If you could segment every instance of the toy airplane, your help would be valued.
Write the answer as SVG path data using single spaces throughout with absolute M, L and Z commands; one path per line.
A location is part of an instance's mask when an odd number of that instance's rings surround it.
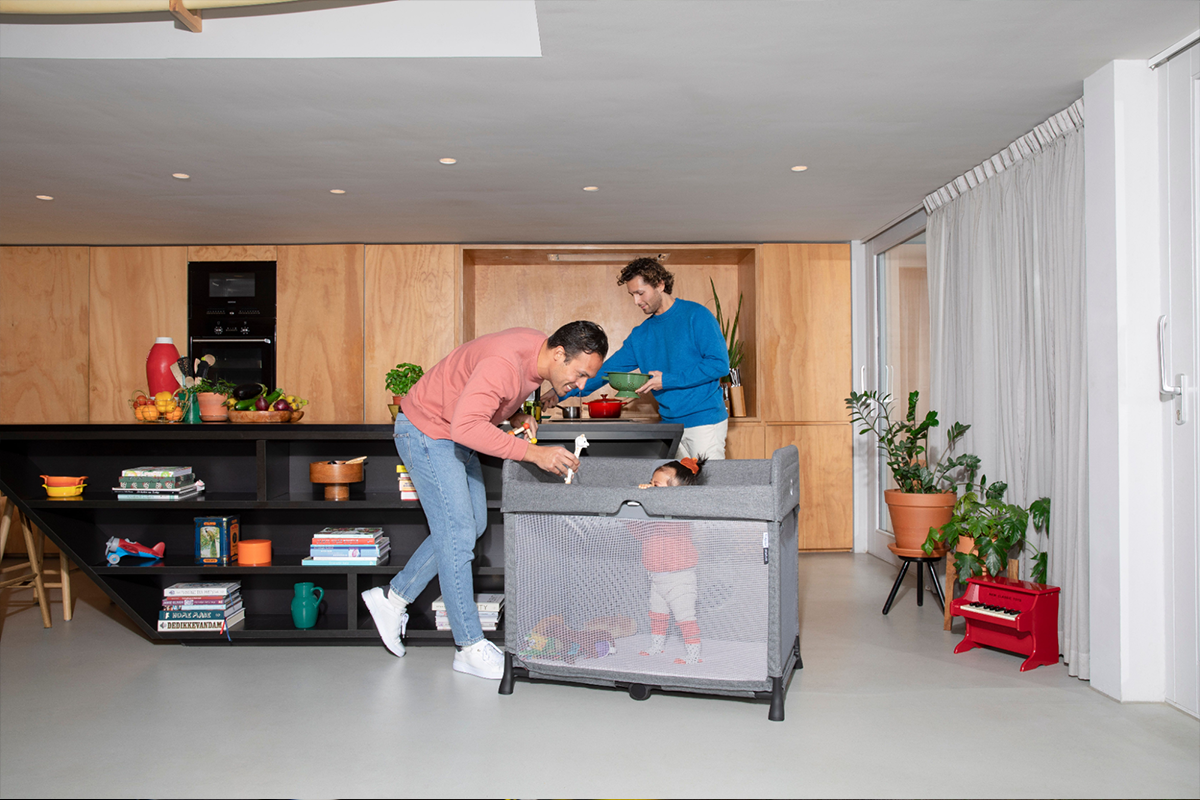
M 143 545 L 130 540 L 113 537 L 106 541 L 106 561 L 112 565 L 117 565 L 122 557 L 129 556 L 139 558 L 162 559 L 165 551 L 165 543 L 160 542 L 152 548 Z

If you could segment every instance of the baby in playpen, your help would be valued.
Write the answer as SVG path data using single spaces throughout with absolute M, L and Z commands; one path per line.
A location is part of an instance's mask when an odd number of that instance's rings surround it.
M 643 564 L 650 573 L 651 585 L 649 617 L 651 630 L 651 644 L 641 655 L 658 655 L 664 652 L 670 616 L 672 612 L 685 642 L 685 658 L 676 658 L 675 663 L 692 664 L 701 663 L 701 641 L 695 614 L 697 595 L 696 567 L 698 555 L 685 523 L 651 523 L 649 532 L 641 535 Z M 659 466 L 653 474 L 650 483 L 640 484 L 639 488 L 649 488 L 696 485 L 706 459 L 685 458 Z

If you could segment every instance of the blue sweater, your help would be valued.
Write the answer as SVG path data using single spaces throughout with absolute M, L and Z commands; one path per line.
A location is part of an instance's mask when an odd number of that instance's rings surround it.
M 583 396 L 590 394 L 603 385 L 605 372 L 661 371 L 663 388 L 652 392 L 659 405 L 660 416 L 665 423 L 681 423 L 687 427 L 720 423 L 728 417 L 719 380 L 729 374 L 727 345 L 714 316 L 704 305 L 676 298 L 668 311 L 650 317 L 634 328 L 621 347 L 606 360 L 601 371 L 585 385 Z

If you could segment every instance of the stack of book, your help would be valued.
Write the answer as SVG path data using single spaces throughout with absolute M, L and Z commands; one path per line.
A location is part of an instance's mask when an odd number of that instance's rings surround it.
M 499 619 L 502 613 L 504 601 L 504 594 L 475 594 L 476 605 L 478 610 L 482 631 L 493 631 L 497 630 Z M 439 596 L 432 604 L 432 608 L 435 612 L 435 624 L 437 630 L 451 630 L 447 615 L 443 597 Z
M 246 617 L 240 593 L 240 581 L 225 582 L 211 582 L 177 583 L 163 590 L 162 609 L 159 613 L 158 632 L 209 632 L 223 633 L 230 627 L 240 622 Z
M 308 566 L 369 566 L 386 564 L 390 557 L 390 539 L 383 535 L 383 529 L 376 527 L 327 527 L 314 534 L 310 546 L 310 555 L 302 560 L 302 564 Z
M 174 501 L 194 498 L 204 491 L 204 482 L 196 478 L 190 466 L 144 466 L 123 470 L 119 479 L 119 486 L 113 488 L 118 500 L 133 500 Z

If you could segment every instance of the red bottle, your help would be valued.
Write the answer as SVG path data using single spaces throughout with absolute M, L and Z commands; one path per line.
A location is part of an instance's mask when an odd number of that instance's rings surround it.
M 147 355 L 146 368 L 149 394 L 152 399 L 158 392 L 165 391 L 173 393 L 179 388 L 179 382 L 172 374 L 170 370 L 171 365 L 176 363 L 180 357 L 171 337 L 158 337 Z

